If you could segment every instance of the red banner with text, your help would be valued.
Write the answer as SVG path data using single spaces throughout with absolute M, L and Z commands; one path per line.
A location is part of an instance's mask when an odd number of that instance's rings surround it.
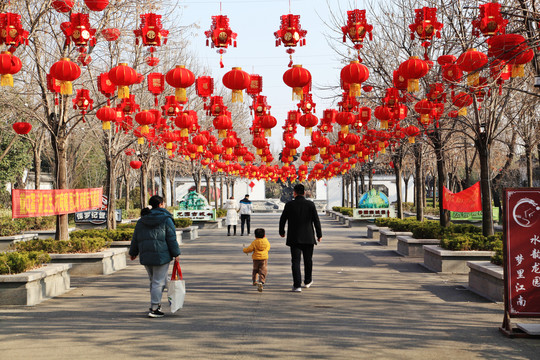
M 100 208 L 102 205 L 102 198 L 103 188 L 91 188 L 89 189 L 35 190 L 30 190 L 16 189 L 12 190 L 12 218 L 35 217 L 67 214 Z
M 450 211 L 459 212 L 475 212 L 482 211 L 481 193 L 480 182 L 478 182 L 470 187 L 460 192 L 456 193 L 450 192 L 447 188 L 443 186 L 443 208 Z

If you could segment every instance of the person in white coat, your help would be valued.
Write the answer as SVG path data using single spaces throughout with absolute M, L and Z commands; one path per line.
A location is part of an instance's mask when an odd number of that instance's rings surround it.
M 238 221 L 238 212 L 239 208 L 237 203 L 235 201 L 233 196 L 232 196 L 226 201 L 225 208 L 227 211 L 226 222 L 228 233 L 227 235 L 230 236 L 231 234 L 231 225 L 233 228 L 234 235 L 236 235 L 236 229 Z

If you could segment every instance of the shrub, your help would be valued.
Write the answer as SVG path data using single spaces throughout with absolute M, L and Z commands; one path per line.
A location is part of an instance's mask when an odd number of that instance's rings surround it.
M 21 273 L 29 270 L 33 268 L 41 265 L 50 261 L 50 257 L 47 253 L 38 251 L 32 251 L 28 252 L 6 252 L 0 253 L 0 275 Z
M 332 209 L 332 211 L 339 212 L 340 212 L 341 208 L 342 207 L 337 206 L 333 206 Z
M 187 218 L 177 218 L 179 219 L 174 219 L 175 227 L 178 228 L 185 228 L 190 226 L 194 223 L 193 222 L 191 219 Z
M 470 233 L 468 234 L 457 234 L 445 235 L 441 240 L 441 248 L 449 250 L 484 250 L 493 251 L 499 247 L 502 247 L 502 233 L 497 233 L 496 235 L 484 236 L 481 234 L 476 233 L 474 234 Z
M 445 230 L 440 225 L 438 221 L 423 221 L 416 226 L 412 229 L 413 237 L 420 239 L 440 239 L 442 235 Z
M 78 230 L 70 233 L 70 239 L 92 238 L 94 237 L 99 238 L 103 238 L 108 241 L 131 241 L 134 231 L 134 227 L 132 228 L 123 228 L 114 230 L 100 229 Z
M 346 216 L 352 217 L 353 215 L 353 208 L 346 207 L 342 207 L 341 209 L 340 207 L 340 213 Z
M 496 265 L 503 266 L 503 244 L 502 240 L 496 242 L 493 249 L 495 252 L 491 259 L 491 263 L 495 264 Z
M 374 224 L 379 227 L 388 227 L 391 218 L 385 217 L 380 217 L 382 218 L 377 218 L 374 220 Z
M 136 223 L 120 223 L 122 224 L 117 224 L 117 229 L 134 229 L 136 225 Z
M 216 212 L 216 216 L 217 218 L 224 217 L 227 215 L 227 211 L 226 209 L 218 208 Z
M 11 217 L 0 217 L 0 236 L 9 236 L 19 234 L 22 232 L 32 230 L 43 230 L 54 229 L 56 222 L 56 216 L 50 216 L 46 217 L 24 218 L 11 219 Z
M 413 231 L 415 227 L 423 223 L 418 221 L 414 218 L 398 219 L 400 218 L 389 218 L 388 225 L 387 225 L 391 230 L 400 232 L 407 231 Z
M 15 243 L 15 249 L 18 251 L 43 251 L 49 253 L 56 253 L 60 254 L 65 253 L 86 253 L 97 252 L 109 246 L 110 244 L 105 238 L 99 237 L 84 237 L 79 239 L 61 240 L 48 239 L 44 240 L 33 240 Z
M 136 208 L 135 209 L 131 208 L 127 211 L 122 211 L 122 219 L 135 219 L 140 217 L 141 208 Z

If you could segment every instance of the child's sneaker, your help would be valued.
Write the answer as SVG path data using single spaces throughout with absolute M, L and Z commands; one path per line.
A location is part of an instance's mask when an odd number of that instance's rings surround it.
M 262 292 L 264 287 L 264 283 L 260 282 L 257 284 L 257 290 L 260 292 Z
M 258 282 L 257 281 L 253 281 L 253 286 L 257 286 L 258 284 Z

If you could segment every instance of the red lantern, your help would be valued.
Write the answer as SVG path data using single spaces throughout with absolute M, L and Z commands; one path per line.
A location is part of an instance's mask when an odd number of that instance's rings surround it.
M 484 36 L 489 37 L 498 34 L 504 34 L 507 23 L 508 25 L 508 21 L 501 16 L 500 11 L 501 5 L 495 1 L 490 3 L 480 5 L 479 8 L 480 10 L 479 17 L 472 21 L 473 29 L 473 35 L 478 37 L 481 31 Z
M 299 124 L 305 128 L 305 134 L 306 136 L 310 136 L 312 131 L 312 127 L 315 127 L 318 123 L 319 122 L 318 118 L 314 115 L 310 113 L 309 113 L 302 115 L 299 120 Z
M 74 109 L 78 109 L 82 114 L 82 118 L 84 122 L 84 116 L 86 113 L 88 109 L 92 110 L 93 106 L 93 100 L 91 99 L 89 90 L 85 89 L 78 89 L 76 97 L 72 100 L 74 107 Z
M 89 15 L 80 13 L 72 13 L 69 22 L 65 22 L 61 24 L 61 29 L 66 37 L 65 42 L 66 46 L 72 42 L 79 47 L 80 55 L 78 59 L 85 67 L 91 61 L 91 57 L 86 54 L 88 46 L 94 46 L 96 42 L 95 34 L 97 29 L 92 28 L 89 22 Z
M 293 156 L 297 154 L 296 148 L 297 149 L 300 145 L 300 141 L 294 138 L 287 138 L 289 139 L 285 140 L 285 147 L 291 150 L 290 153 Z
M 437 62 L 440 66 L 445 67 L 443 66 L 453 64 L 456 62 L 457 58 L 453 55 L 442 55 L 438 57 Z
M 212 77 L 208 76 L 202 76 L 196 79 L 196 92 L 199 97 L 202 97 L 205 102 L 206 102 L 207 98 L 211 96 L 212 96 L 214 88 L 214 82 Z
M 22 28 L 21 17 L 20 15 L 12 13 L 0 13 L 0 45 L 4 44 L 9 47 L 8 51 L 13 54 L 20 44 L 28 44 L 28 40 L 29 32 Z
M 221 115 L 216 117 L 213 121 L 214 129 L 218 130 L 218 134 L 219 138 L 223 138 L 226 137 L 227 131 L 233 127 L 232 120 L 229 116 L 225 115 Z
M 166 76 L 166 80 L 168 84 L 176 89 L 175 96 L 177 101 L 183 104 L 187 102 L 186 88 L 191 86 L 195 82 L 195 78 L 193 73 L 182 65 L 177 65 L 176 67 L 168 72 Z
M 121 63 L 109 71 L 108 74 L 110 80 L 114 85 L 118 86 L 118 97 L 121 99 L 130 98 L 129 87 L 134 84 L 138 81 L 138 75 L 136 71 L 130 67 L 125 63 Z
M 224 139 L 223 139 L 222 143 L 223 147 L 225 147 L 226 154 L 230 155 L 231 154 L 233 153 L 233 149 L 237 144 L 238 142 L 235 137 L 231 136 L 229 136 Z
M 250 77 L 248 73 L 244 71 L 239 67 L 233 67 L 231 71 L 227 72 L 223 77 L 222 81 L 224 86 L 232 90 L 232 102 L 243 102 L 243 95 L 242 91 L 247 88 L 250 84 Z
M 105 106 L 101 108 L 96 112 L 96 116 L 101 122 L 102 120 L 102 129 L 105 130 L 110 130 L 111 128 L 111 122 L 115 122 L 117 117 L 117 113 L 115 109 L 109 107 L 109 106 Z
M 135 121 L 141 125 L 141 129 L 140 131 L 142 135 L 145 135 L 149 133 L 149 128 L 148 126 L 155 123 L 156 119 L 153 113 L 149 111 L 141 111 L 135 115 Z
M 345 83 L 349 84 L 349 96 L 360 96 L 361 90 L 361 84 L 366 81 L 369 77 L 369 72 L 368 68 L 364 65 L 359 63 L 359 61 L 352 61 L 349 65 L 345 66 L 341 71 L 341 80 Z
M 424 59 L 428 60 L 427 48 L 432 44 L 430 42 L 435 34 L 440 39 L 440 30 L 444 25 L 437 20 L 436 14 L 437 8 L 424 7 L 421 9 L 415 9 L 416 16 L 415 19 L 415 23 L 409 25 L 411 32 L 411 39 L 414 40 L 416 34 L 419 39 L 423 41 L 422 45 L 425 49 Z
M 504 60 L 513 65 L 512 68 L 512 77 L 524 77 L 524 67 L 523 65 L 531 61 L 534 57 L 534 51 L 530 49 L 524 37 L 518 34 L 506 34 L 494 36 L 488 40 L 489 46 L 488 56 L 492 56 L 499 60 Z
M 55 0 L 53 1 L 52 1 L 51 5 L 55 10 L 59 12 L 64 13 L 71 11 L 74 5 L 74 0 Z
M 263 83 L 262 80 L 262 76 L 254 74 L 250 74 L 250 83 L 246 90 L 247 93 L 255 99 L 258 95 L 259 96 L 262 91 L 262 87 Z
M 135 161 L 130 161 L 130 167 L 134 168 L 132 169 L 137 169 L 141 168 L 142 164 L 142 162 L 141 161 L 137 161 L 133 160 Z
M 418 101 L 415 105 L 415 111 L 421 114 L 421 118 L 420 122 L 425 125 L 427 125 L 431 122 L 431 118 L 433 109 L 433 105 L 429 100 L 425 99 L 424 99 L 420 101 Z
M 109 4 L 109 0 L 84 0 L 85 3 L 88 8 L 93 11 L 101 11 L 105 9 L 108 5 Z
M 265 115 L 260 118 L 260 125 L 265 131 L 265 135 L 267 136 L 271 136 L 271 129 L 274 128 L 277 124 L 277 120 L 272 116 L 268 114 L 269 115 Z
M 469 73 L 467 78 L 467 82 L 469 86 L 477 86 L 479 82 L 479 70 L 483 67 L 488 63 L 488 59 L 487 55 L 475 49 L 468 49 L 465 53 L 461 54 L 456 63 L 456 64 L 461 70 Z
M 27 134 L 31 131 L 32 127 L 33 126 L 29 123 L 25 122 L 15 122 L 12 126 L 15 132 L 20 135 Z
M 415 56 L 412 56 L 406 61 L 401 64 L 398 69 L 399 74 L 403 76 L 407 81 L 407 90 L 410 92 L 414 92 L 419 90 L 419 79 L 426 75 L 429 71 L 429 67 L 426 61 L 422 60 Z
M 407 127 L 402 130 L 404 134 L 408 136 L 408 139 L 409 143 L 415 143 L 415 137 L 419 135 L 420 134 L 420 130 L 415 126 L 412 125 Z
M 21 60 L 17 57 L 6 51 L 0 54 L 0 73 L 1 75 L 0 86 L 9 86 L 13 87 L 13 75 L 19 72 L 22 68 L 22 64 Z
M 279 30 L 274 33 L 276 40 L 276 47 L 282 44 L 286 47 L 288 47 L 287 52 L 290 56 L 290 61 L 288 66 L 291 67 L 293 62 L 292 59 L 292 55 L 295 51 L 291 48 L 298 46 L 296 45 L 304 46 L 306 43 L 305 37 L 308 31 L 302 29 L 299 22 L 300 16 L 298 15 L 288 14 L 280 16 L 281 22 L 281 26 Z
M 107 29 L 103 29 L 101 32 L 101 33 L 105 39 L 105 40 L 110 42 L 115 41 L 120 37 L 121 33 L 119 29 L 113 28 L 109 28 Z
M 159 63 L 159 59 L 153 56 L 156 46 L 160 46 L 167 43 L 167 38 L 169 34 L 169 30 L 164 30 L 161 21 L 161 15 L 158 15 L 151 13 L 140 15 L 141 23 L 139 29 L 135 30 L 134 31 L 137 46 L 139 43 L 139 38 L 145 46 L 149 46 L 150 56 L 145 60 L 149 66 L 155 66 Z
M 449 65 L 444 65 L 442 71 L 442 78 L 447 82 L 454 84 L 460 83 L 463 77 L 463 73 L 459 66 L 455 64 L 447 64 Z
M 301 100 L 303 97 L 303 88 L 307 86 L 311 83 L 312 78 L 310 72 L 301 65 L 294 65 L 293 67 L 285 72 L 283 76 L 283 80 L 285 84 L 293 89 L 293 100 L 297 99 Z
M 81 70 L 79 66 L 73 62 L 68 58 L 62 58 L 61 60 L 52 65 L 50 69 L 50 73 L 53 77 L 61 82 L 61 88 L 60 93 L 64 95 L 72 95 L 72 81 L 78 79 L 81 74 Z
M 458 115 L 465 116 L 467 115 L 467 110 L 466 108 L 472 104 L 473 100 L 472 96 L 467 93 L 463 92 L 459 92 L 452 100 L 452 103 L 457 107 L 459 108 Z
M 349 131 L 349 126 L 353 124 L 355 124 L 354 123 L 356 119 L 354 115 L 350 112 L 346 111 L 342 111 L 337 114 L 336 119 L 336 123 L 340 124 L 341 126 L 341 133 L 346 135 Z
M 165 97 L 166 101 L 165 105 L 161 107 L 163 111 L 163 116 L 172 117 L 179 115 L 182 110 L 182 104 L 176 101 L 176 100 L 175 96 L 167 96 Z
M 391 109 L 387 106 L 379 106 L 375 108 L 374 115 L 380 122 L 381 124 L 380 128 L 383 129 L 388 129 L 388 123 L 392 118 L 392 113 Z
M 204 32 L 207 38 L 206 42 L 206 46 L 216 47 L 220 49 L 217 51 L 220 55 L 220 67 L 223 68 L 224 67 L 222 59 L 222 55 L 227 51 L 225 49 L 230 45 L 234 45 L 236 48 L 236 40 L 237 34 L 233 32 L 229 26 L 229 20 L 227 16 L 220 15 L 218 16 L 212 16 L 212 24 L 210 30 Z M 212 40 L 211 45 L 209 40 Z
M 205 147 L 208 142 L 208 139 L 203 135 L 200 134 L 193 137 L 192 140 L 193 143 L 198 146 L 197 148 L 197 152 L 202 153 L 204 149 L 204 145 Z
M 185 111 L 178 115 L 175 119 L 175 125 L 179 128 L 181 129 L 181 137 L 188 137 L 189 133 L 189 130 L 192 126 L 195 121 L 194 120 L 190 112 L 186 111 Z
M 148 91 L 154 95 L 155 97 L 155 105 L 157 108 L 158 104 L 158 95 L 159 95 L 164 91 L 165 81 L 164 75 L 160 73 L 150 73 L 147 78 L 148 82 Z
M 373 25 L 367 24 L 366 17 L 366 10 L 354 9 L 356 10 L 347 11 L 347 24 L 341 28 L 343 33 L 343 42 L 346 42 L 347 35 L 354 44 L 355 49 L 360 50 L 363 46 L 363 42 L 365 37 L 369 32 L 369 39 L 372 40 L 372 35 Z

